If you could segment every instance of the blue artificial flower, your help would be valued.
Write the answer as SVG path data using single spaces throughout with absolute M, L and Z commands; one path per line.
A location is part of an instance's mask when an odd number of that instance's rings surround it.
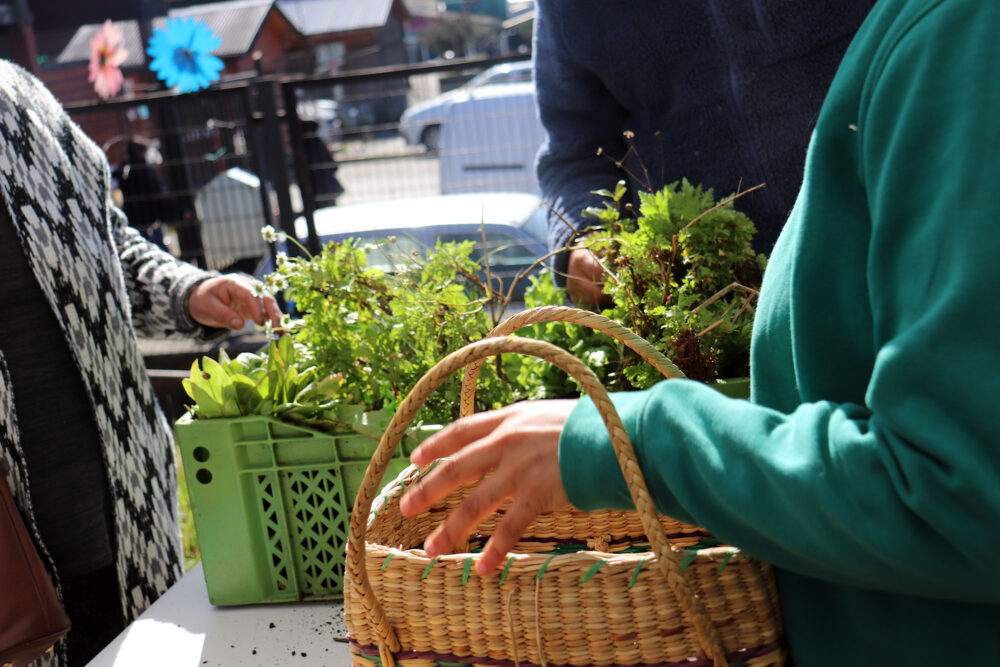
M 211 54 L 222 42 L 205 24 L 190 17 L 167 18 L 166 29 L 156 29 L 150 40 L 147 52 L 153 59 L 149 66 L 168 87 L 178 86 L 180 93 L 194 92 L 206 87 L 219 78 L 219 71 L 225 66 L 219 58 Z

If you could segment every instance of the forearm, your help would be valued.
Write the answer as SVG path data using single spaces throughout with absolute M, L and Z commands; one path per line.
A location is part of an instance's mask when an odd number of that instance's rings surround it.
M 191 318 L 188 303 L 191 293 L 198 284 L 218 274 L 202 270 L 188 263 L 179 260 L 146 239 L 136 230 L 128 226 L 123 214 L 115 208 L 111 207 L 115 240 L 131 305 L 133 325 L 139 335 L 154 338 L 193 338 L 207 340 L 221 336 L 225 330 L 202 327 Z
M 848 585 L 936 597 L 980 601 L 1000 601 L 1000 586 L 992 575 L 992 547 L 1000 514 L 1000 493 L 988 467 L 936 460 L 892 431 L 861 406 L 807 403 L 790 415 L 724 397 L 708 387 L 687 381 L 669 380 L 648 391 L 614 396 L 652 494 L 660 512 L 704 527 L 723 540 L 776 565 L 808 576 Z M 629 494 L 604 429 L 590 401 L 585 401 L 570 417 L 560 443 L 560 473 L 570 501 L 583 510 L 632 507 Z M 963 455 L 962 461 L 995 461 L 999 452 L 988 442 L 981 442 L 979 456 Z

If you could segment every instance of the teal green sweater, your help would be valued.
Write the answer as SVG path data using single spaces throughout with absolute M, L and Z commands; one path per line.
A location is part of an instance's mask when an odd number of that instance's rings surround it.
M 1000 299 L 1000 214 L 996 193 L 1000 183 L 1000 3 L 993 0 L 879 0 L 850 47 L 828 93 L 812 139 L 800 196 L 775 248 L 762 288 L 752 348 L 752 402 L 727 399 L 705 386 L 685 380 L 666 381 L 647 391 L 614 396 L 661 512 L 703 526 L 721 538 L 775 565 L 788 637 L 797 666 L 1000 664 Z M 580 509 L 628 507 L 628 493 L 592 403 L 583 400 L 568 422 L 560 442 L 561 477 L 570 499 Z

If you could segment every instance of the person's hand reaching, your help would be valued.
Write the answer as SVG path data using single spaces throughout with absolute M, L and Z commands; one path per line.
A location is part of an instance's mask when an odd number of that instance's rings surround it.
M 603 308 L 611 305 L 611 299 L 609 295 L 603 293 L 602 288 L 604 276 L 604 270 L 591 250 L 578 246 L 569 251 L 566 281 L 567 296 L 576 304 L 591 307 L 595 306 Z
M 274 298 L 269 295 L 257 297 L 249 281 L 236 275 L 226 275 L 211 278 L 200 283 L 192 290 L 188 304 L 190 317 L 203 326 L 217 328 L 241 329 L 248 319 L 261 326 L 269 320 L 276 329 L 280 324 L 282 314 Z
M 575 400 L 524 401 L 500 410 L 480 413 L 457 421 L 426 441 L 414 451 L 410 460 L 419 465 L 426 465 L 439 458 L 444 459 L 433 471 L 408 490 L 401 499 L 400 508 L 405 517 L 416 516 L 460 487 L 475 482 L 490 473 L 478 486 L 425 541 L 425 549 L 431 557 L 446 553 L 472 532 L 479 523 L 508 499 L 514 500 L 477 561 L 476 568 L 479 574 L 486 575 L 498 567 L 537 514 L 567 507 L 569 503 L 561 482 L 558 457 L 558 444 L 563 425 L 576 404 Z

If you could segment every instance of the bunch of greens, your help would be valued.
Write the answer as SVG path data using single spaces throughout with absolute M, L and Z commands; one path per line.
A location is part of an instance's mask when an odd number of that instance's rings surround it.
M 192 364 L 190 378 L 182 380 L 184 389 L 195 403 L 189 410 L 195 418 L 214 418 L 265 415 L 303 423 L 333 425 L 339 420 L 334 410 L 335 402 L 330 398 L 343 383 L 343 378 L 336 374 L 323 376 L 315 366 L 299 368 L 302 350 L 289 335 L 269 343 L 267 347 L 258 353 L 242 353 L 231 360 L 224 350 L 220 351 L 218 361 L 206 356 Z
M 586 364 L 606 388 L 616 389 L 624 387 L 623 383 L 615 380 L 620 376 L 622 351 L 617 341 L 604 334 L 585 326 L 561 322 L 546 322 L 529 325 L 515 334 L 549 342 L 571 353 Z M 524 389 L 526 397 L 534 399 L 560 398 L 580 396 L 581 390 L 577 383 L 566 373 L 548 362 L 532 358 L 526 358 L 517 369 L 517 381 Z M 565 291 L 554 284 L 550 270 L 545 270 L 539 276 L 531 278 L 530 285 L 525 292 L 525 306 L 529 308 L 547 306 L 564 306 L 567 299 Z
M 439 244 L 425 254 L 395 252 L 393 239 L 378 247 L 393 268 L 388 272 L 368 266 L 366 255 L 374 249 L 352 240 L 330 244 L 314 257 L 282 257 L 267 281 L 271 289 L 282 290 L 288 302 L 293 302 L 301 318 L 292 323 L 290 337 L 294 340 L 297 360 L 305 368 L 315 368 L 317 377 L 338 379 L 322 385 L 324 403 L 363 404 L 367 409 L 394 408 L 412 387 L 441 358 L 468 343 L 484 337 L 493 327 L 507 301 L 480 279 L 482 267 L 470 258 L 473 242 Z M 510 378 L 518 375 L 519 357 L 504 358 L 483 367 L 477 393 L 478 409 L 495 408 L 520 399 L 524 389 Z M 457 374 L 431 395 L 420 414 L 425 423 L 447 423 L 458 416 L 461 375 Z
M 620 181 L 614 189 L 595 192 L 607 199 L 603 207 L 589 209 L 584 213 L 598 223 L 583 243 L 596 254 L 606 271 L 604 289 L 613 303 L 603 313 L 631 328 L 671 359 L 690 378 L 703 381 L 746 376 L 749 369 L 749 345 L 755 306 L 766 258 L 753 252 L 750 242 L 756 230 L 750 219 L 733 207 L 733 196 L 716 203 L 712 192 L 682 180 L 653 193 L 639 192 L 640 208 L 635 218 L 624 214 L 625 183 Z M 606 386 L 615 390 L 645 389 L 663 377 L 629 350 L 601 335 L 568 325 L 546 323 L 525 334 L 546 339 L 571 350 L 586 351 L 587 360 Z M 528 307 L 562 303 L 564 292 L 552 285 L 550 276 L 541 276 L 525 294 Z M 531 368 L 522 370 L 525 376 L 542 373 L 544 388 L 535 392 L 544 395 L 572 395 L 574 384 L 558 371 Z

